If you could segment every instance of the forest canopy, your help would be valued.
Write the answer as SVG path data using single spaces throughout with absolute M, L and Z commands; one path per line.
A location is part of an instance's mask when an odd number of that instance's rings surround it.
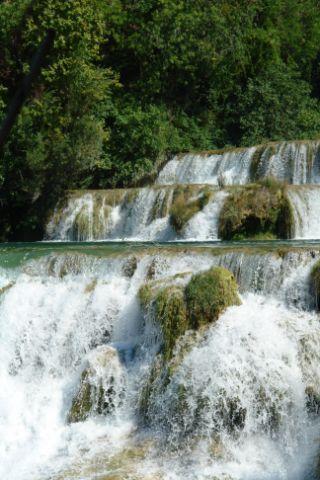
M 55 30 L 54 44 L 46 58 L 45 64 L 20 114 L 9 139 L 0 154 L 0 239 L 34 239 L 42 237 L 41 225 L 48 211 L 67 188 L 103 188 L 137 185 L 174 152 L 258 144 L 270 140 L 318 138 L 320 134 L 320 6 L 318 0 L 66 0 L 3 0 L 0 6 L 0 122 L 5 117 L 9 103 L 30 67 L 31 59 L 49 29 Z

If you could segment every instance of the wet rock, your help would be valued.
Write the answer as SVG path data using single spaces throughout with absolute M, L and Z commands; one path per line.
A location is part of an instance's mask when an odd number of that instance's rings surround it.
M 318 414 L 320 413 L 320 395 L 316 390 L 315 388 L 311 386 L 307 386 L 305 390 L 306 398 L 306 406 L 309 413 Z
M 134 274 L 137 268 L 138 261 L 137 258 L 138 257 L 132 256 L 130 257 L 129 257 L 123 266 L 122 270 L 124 275 L 129 278 L 131 278 Z
M 189 321 L 190 325 L 195 328 L 211 323 L 216 320 L 219 316 L 228 306 L 241 304 L 238 294 L 238 287 L 236 282 L 232 273 L 224 268 L 220 267 L 215 267 L 207 271 L 197 274 L 192 277 L 185 290 L 185 295 Z
M 88 364 L 81 374 L 80 384 L 77 392 L 73 400 L 67 419 L 68 423 L 73 423 L 86 420 L 90 416 L 112 414 L 121 403 L 124 389 L 124 372 L 117 352 L 112 346 L 100 346 L 89 357 Z
M 289 200 L 286 194 L 285 186 L 272 178 L 268 178 L 255 184 L 249 185 L 245 187 L 239 187 L 228 196 L 220 213 L 219 228 L 219 238 L 224 240 L 259 239 L 291 238 L 294 224 L 294 218 L 292 208 Z

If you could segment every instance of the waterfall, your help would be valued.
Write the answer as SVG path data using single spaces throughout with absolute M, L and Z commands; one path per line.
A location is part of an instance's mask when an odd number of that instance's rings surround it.
M 295 226 L 295 230 L 294 234 L 295 238 L 308 239 L 320 239 L 320 191 L 319 187 L 303 186 L 305 187 L 293 188 L 289 189 L 288 193 L 294 213 Z
M 157 184 L 165 185 L 172 184 L 201 184 L 224 185 L 232 185 L 237 184 L 242 185 L 248 182 L 250 178 L 250 165 L 256 149 L 254 148 L 242 149 L 227 152 L 222 154 L 218 153 L 190 154 L 176 156 L 166 164 L 160 173 L 156 181 Z
M 319 467 L 320 399 L 320 328 L 317 284 L 320 254 L 319 240 L 320 160 L 319 141 L 272 143 L 252 148 L 176 156 L 163 167 L 154 185 L 142 188 L 66 192 L 47 223 L 45 243 L 5 245 L 0 249 L 0 478 L 6 480 L 232 480 L 317 480 Z M 257 191 L 263 195 L 268 191 L 272 215 L 283 223 L 292 209 L 295 241 L 217 243 L 220 220 L 236 221 L 246 208 L 255 220 L 250 204 Z M 247 187 L 249 183 L 271 176 L 287 184 L 281 186 L 270 180 Z M 242 193 L 249 193 L 249 203 L 242 202 Z M 258 220 L 264 221 L 267 202 Z
M 58 205 L 48 223 L 46 231 L 46 238 L 52 240 L 82 241 L 105 240 L 138 240 L 167 241 L 180 239 L 185 240 L 216 240 L 218 236 L 218 219 L 227 192 L 218 192 L 212 187 L 211 196 L 206 206 L 189 220 L 182 232 L 176 233 L 170 223 L 170 211 L 173 201 L 173 196 L 177 187 L 147 188 L 124 190 L 88 191 L 81 194 L 77 192 L 70 194 L 63 205 Z M 196 186 L 188 192 L 189 200 L 192 201 L 202 195 L 203 186 Z
M 166 164 L 159 174 L 156 183 L 163 185 L 180 183 L 191 184 L 234 185 L 243 185 L 252 181 L 272 176 L 277 179 L 292 184 L 320 184 L 320 143 L 316 141 L 306 141 L 304 142 L 290 142 L 272 143 L 255 147 L 234 150 L 223 152 L 188 154 L 176 156 Z
M 82 254 L 82 247 L 73 252 L 50 253 L 51 247 L 27 258 L 23 252 L 19 262 L 14 263 L 15 250 L 7 253 L 8 265 L 0 268 L 0 347 L 1 367 L 0 422 L 2 437 L 0 452 L 0 477 L 7 480 L 112 478 L 148 478 L 203 480 L 210 478 L 239 480 L 264 479 L 302 480 L 313 470 L 318 446 L 319 419 L 307 410 L 307 390 L 317 391 L 320 384 L 320 326 L 309 287 L 309 274 L 320 252 L 304 248 L 285 252 L 224 251 L 176 248 L 153 252 L 149 249 L 118 253 L 102 249 Z M 165 389 L 155 397 L 152 408 L 153 420 L 148 429 L 144 429 L 137 409 L 142 390 L 159 347 L 159 327 L 142 313 L 137 296 L 138 289 L 147 281 L 159 285 L 185 284 L 193 273 L 206 270 L 215 265 L 227 267 L 235 274 L 240 286 L 242 305 L 229 308 L 214 325 L 194 339 Z M 98 393 L 101 384 L 108 392 L 108 403 L 89 413 L 85 421 L 67 422 L 85 370 Z M 186 393 L 183 409 L 177 418 L 179 394 L 182 388 Z M 228 419 L 230 407 L 238 429 L 234 433 Z
M 154 241 L 194 240 L 201 241 L 218 239 L 219 218 L 225 200 L 233 186 L 240 185 L 245 188 L 248 183 L 270 177 L 289 184 L 297 185 L 320 184 L 320 143 L 316 141 L 272 143 L 255 147 L 229 150 L 223 153 L 218 152 L 180 155 L 175 157 L 167 163 L 159 173 L 154 186 L 142 188 L 69 192 L 65 199 L 58 204 L 46 227 L 46 240 L 81 241 L 111 240 Z M 289 195 L 295 218 L 295 238 L 318 238 L 316 189 L 311 187 L 302 190 L 289 189 Z M 191 203 L 202 195 L 209 198 L 203 205 L 196 207 L 179 232 L 173 226 L 171 213 L 177 196 L 180 191 L 185 198 L 179 203 Z

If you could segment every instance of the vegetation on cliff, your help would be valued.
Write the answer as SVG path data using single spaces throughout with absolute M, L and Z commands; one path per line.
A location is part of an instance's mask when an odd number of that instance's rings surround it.
M 54 0 L 8 0 L 0 4 L 0 120 L 5 116 L 8 104 L 29 68 L 31 58 L 50 27 L 56 31 L 56 37 L 41 74 L 16 123 L 9 142 L 1 153 L 0 172 L 0 238 L 5 239 L 33 239 L 42 237 L 41 225 L 49 209 L 66 188 L 96 188 L 134 185 L 151 175 L 169 154 L 181 151 L 220 148 L 226 146 L 256 144 L 271 140 L 318 137 L 320 130 L 319 97 L 320 12 L 317 0 L 273 0 L 209 2 L 202 0 L 196 2 L 173 0 L 128 2 L 124 0 L 76 0 L 69 2 Z

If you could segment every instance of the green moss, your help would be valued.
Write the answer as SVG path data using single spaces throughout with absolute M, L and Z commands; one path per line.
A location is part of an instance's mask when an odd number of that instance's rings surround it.
M 153 287 L 151 283 L 146 283 L 139 289 L 138 296 L 141 306 L 145 309 L 148 307 L 154 297 L 154 292 Z
M 216 320 L 219 316 L 228 306 L 240 304 L 237 284 L 231 272 L 221 267 L 215 267 L 205 272 L 202 272 L 193 276 L 190 281 L 185 290 L 185 294 L 188 314 L 190 324 L 195 328 L 211 323 Z
M 281 238 L 286 239 L 291 237 L 294 223 L 294 219 L 291 205 L 286 194 L 285 186 L 281 184 L 273 179 L 266 179 L 256 184 L 249 185 L 246 187 L 238 188 L 233 191 L 226 200 L 220 214 L 219 225 L 219 237 L 224 240 L 255 239 L 263 238 L 272 239 Z
M 141 305 L 144 310 L 152 307 L 155 318 L 161 328 L 163 336 L 163 352 L 166 360 L 171 358 L 174 346 L 176 342 L 188 329 L 192 329 L 196 330 L 203 326 L 210 324 L 230 305 L 240 305 L 240 300 L 238 294 L 238 286 L 231 272 L 222 267 L 214 267 L 209 270 L 193 275 L 186 287 L 174 285 L 164 286 L 155 282 L 149 282 L 141 287 L 138 294 Z
M 203 332 L 209 324 L 213 323 L 228 306 L 240 304 L 237 285 L 232 273 L 221 267 L 214 267 L 207 271 L 192 276 L 186 287 L 174 285 L 164 287 L 156 282 L 149 282 L 141 287 L 139 293 L 139 298 L 143 309 L 153 315 L 160 326 L 163 337 L 161 348 L 151 368 L 150 374 L 142 390 L 140 401 L 140 412 L 145 423 L 152 422 L 152 413 L 150 407 L 154 396 L 160 394 L 164 390 L 186 354 L 199 339 L 203 337 Z M 182 386 L 178 396 L 177 409 L 182 408 L 186 396 Z
M 194 186 L 179 186 L 174 192 L 172 204 L 170 210 L 170 222 L 178 234 L 181 233 L 189 220 L 197 213 L 202 210 L 209 201 L 212 195 L 212 191 L 207 187 L 200 189 Z
M 92 408 L 92 395 L 91 386 L 89 380 L 89 373 L 88 368 L 82 372 L 80 387 L 77 394 L 73 400 L 72 405 L 67 418 L 68 423 L 73 423 L 83 421 L 88 417 Z
M 171 286 L 161 290 L 157 295 L 155 301 L 155 308 L 156 316 L 161 326 L 163 337 L 163 351 L 164 359 L 167 360 L 171 358 L 176 341 L 189 327 L 183 289 L 176 286 Z
M 315 299 L 315 304 L 317 309 L 320 310 L 320 260 L 318 260 L 314 265 L 311 271 L 311 276 L 310 274 L 311 280 L 311 289 Z

